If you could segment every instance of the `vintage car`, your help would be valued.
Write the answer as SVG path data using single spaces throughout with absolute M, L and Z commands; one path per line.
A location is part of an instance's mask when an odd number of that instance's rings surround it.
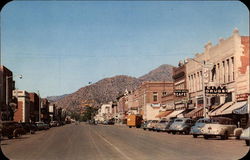
M 195 121 L 189 118 L 176 118 L 169 128 L 168 132 L 173 133 L 171 134 L 180 133 L 189 134 L 191 127 L 194 125 Z
M 26 131 L 28 133 L 34 134 L 37 129 L 36 125 L 32 123 L 27 122 L 23 122 L 21 123 L 20 123 Z
M 158 120 L 153 120 L 151 121 L 147 124 L 146 129 L 150 130 L 148 131 L 154 130 L 155 126 L 158 122 Z
M 43 122 L 35 122 L 36 126 L 37 126 L 38 130 L 45 130 L 49 129 L 49 125 Z
M 52 121 L 49 123 L 50 127 L 55 127 L 59 126 L 59 122 L 57 121 Z
M 152 121 L 153 120 L 150 120 L 146 121 L 142 122 L 141 128 L 142 127 L 145 131 L 147 128 L 148 123 Z
M 165 129 L 167 133 L 170 133 L 169 129 L 171 125 L 172 125 L 175 119 L 176 118 L 172 119 L 169 119 Z
M 201 131 L 201 127 L 202 129 L 205 125 L 206 124 L 210 122 L 210 119 L 208 118 L 200 118 L 202 119 L 198 119 L 195 124 L 195 125 L 191 127 L 190 134 L 193 135 L 193 138 L 197 138 L 199 135 L 203 135 Z
M 8 137 L 10 139 L 14 137 L 20 137 L 18 136 L 22 135 L 26 133 L 26 131 L 22 126 L 22 125 L 17 122 L 11 121 L 2 121 L 1 132 L 1 136 L 6 137 Z
M 229 136 L 234 136 L 234 131 L 237 127 L 235 123 L 232 119 L 224 117 L 212 117 L 210 122 L 204 125 L 204 126 L 201 130 L 202 133 L 205 139 L 212 137 L 220 136 L 221 139 L 228 139 Z
M 157 132 L 163 131 L 161 132 L 166 132 L 169 127 L 173 122 L 173 120 L 161 119 L 163 120 L 161 120 L 156 124 L 155 129 Z
M 245 140 L 247 146 L 249 146 L 250 144 L 250 127 L 249 127 L 245 129 L 244 129 L 240 136 L 240 140 L 241 139 Z

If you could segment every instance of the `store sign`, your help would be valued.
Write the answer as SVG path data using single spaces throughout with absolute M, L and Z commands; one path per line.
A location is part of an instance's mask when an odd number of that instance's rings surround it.
M 237 94 L 236 96 L 236 100 L 239 101 L 244 101 L 248 99 L 248 94 L 246 93 L 242 94 Z
M 175 96 L 178 97 L 186 96 L 188 92 L 188 90 L 184 89 L 180 90 L 175 90 L 174 93 Z
M 226 87 L 224 86 L 225 87 L 217 86 L 219 87 L 213 86 L 205 86 L 205 91 L 206 95 L 223 95 L 228 93 L 228 91 Z
M 151 107 L 160 107 L 160 103 L 156 103 L 158 104 L 151 104 Z

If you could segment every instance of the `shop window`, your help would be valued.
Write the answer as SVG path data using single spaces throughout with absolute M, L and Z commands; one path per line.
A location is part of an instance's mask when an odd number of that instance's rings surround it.
M 231 92 L 227 94 L 226 97 L 225 102 L 232 102 L 232 92 Z
M 220 103 L 220 97 L 219 96 L 215 96 L 211 98 L 210 102 L 212 106 L 215 105 L 219 105 Z

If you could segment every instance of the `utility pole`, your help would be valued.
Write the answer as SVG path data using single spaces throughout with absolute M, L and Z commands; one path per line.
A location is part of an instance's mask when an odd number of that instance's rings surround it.
M 205 84 L 206 86 L 209 82 L 209 73 L 210 69 L 213 64 L 212 63 L 208 63 L 207 61 L 207 64 L 204 60 L 204 63 L 203 63 L 191 58 L 191 61 L 192 59 L 195 63 L 196 62 L 202 66 L 202 72 L 203 72 L 202 76 L 202 80 L 203 96 L 203 114 L 204 118 L 208 118 L 207 111 L 207 100 L 205 90 Z

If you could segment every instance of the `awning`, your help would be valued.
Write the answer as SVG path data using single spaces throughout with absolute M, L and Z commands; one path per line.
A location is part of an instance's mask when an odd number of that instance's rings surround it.
M 172 118 L 170 117 L 175 117 L 179 114 L 181 114 L 184 110 L 185 109 L 181 110 L 175 110 L 167 116 L 165 117 L 168 119 Z
M 159 113 L 160 114 L 156 115 L 156 118 L 160 118 L 165 117 L 174 111 L 172 110 L 168 110 L 170 111 L 166 111 Z
M 247 109 L 249 104 L 245 101 L 245 104 L 244 104 L 240 107 L 233 110 L 232 111 L 233 114 L 247 114 L 248 113 L 248 109 Z
M 223 111 L 230 107 L 234 102 L 228 102 L 224 104 L 219 108 L 214 111 L 212 109 L 212 112 L 210 112 L 209 116 L 223 115 Z
M 188 113 L 183 116 L 187 118 L 191 118 L 202 117 L 203 115 L 203 107 L 200 107 L 196 108 L 190 112 L 188 112 Z

